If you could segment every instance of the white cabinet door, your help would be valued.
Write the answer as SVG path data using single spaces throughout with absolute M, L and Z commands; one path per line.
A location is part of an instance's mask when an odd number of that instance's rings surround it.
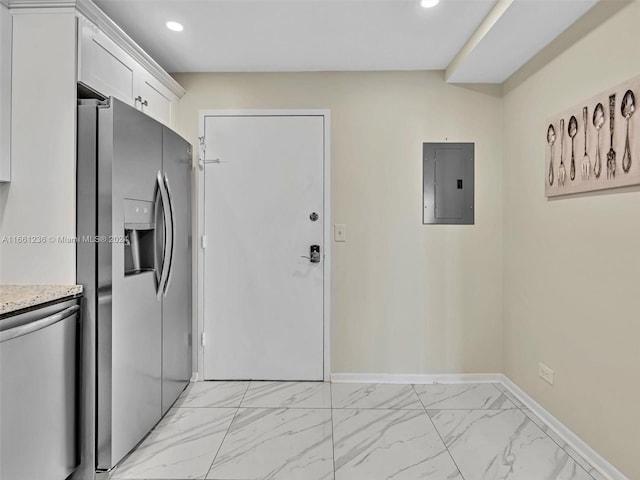
M 139 73 L 140 75 L 138 85 L 138 94 L 141 99 L 140 105 L 143 111 L 163 124 L 170 126 L 172 125 L 173 109 L 177 98 L 165 87 L 157 80 L 145 70 L 140 69 Z
M 138 86 L 139 64 L 96 27 L 80 18 L 80 31 L 78 50 L 79 65 L 78 70 L 78 81 L 95 91 L 105 96 L 113 96 L 131 105 L 135 105 L 135 99 Z
M 141 110 L 167 126 L 172 126 L 173 115 L 178 98 L 155 77 L 97 27 L 85 19 L 79 18 L 80 33 L 78 44 L 78 81 L 93 90 L 106 97 L 113 96 Z
M 79 22 L 80 30 L 78 45 L 78 81 L 93 90 L 106 97 L 113 96 L 141 110 L 165 125 L 172 126 L 173 114 L 178 98 L 155 77 L 144 68 L 104 33 L 89 21 L 81 18 Z
M 8 9 L 4 4 L 0 3 L 0 182 L 6 182 L 10 181 L 10 164 L 11 108 L 11 55 L 12 23 L 11 16 Z

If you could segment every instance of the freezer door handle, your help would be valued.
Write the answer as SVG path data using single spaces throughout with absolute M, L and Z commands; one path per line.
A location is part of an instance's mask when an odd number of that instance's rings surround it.
M 160 232 L 156 223 L 156 239 L 159 235 L 163 235 L 162 250 L 162 257 L 157 290 L 157 298 L 160 299 L 165 291 L 168 278 L 171 255 L 173 248 L 173 233 L 171 208 L 168 194 L 162 172 L 158 171 L 157 176 L 157 181 L 159 197 L 160 202 L 156 202 L 156 208 L 162 207 L 163 231 Z M 158 243 L 156 240 L 156 247 Z
M 29 334 L 47 327 L 59 322 L 69 317 L 79 310 L 79 306 L 75 305 L 54 314 L 38 320 L 0 332 L 0 343 L 7 341 Z
M 175 252 L 175 220 L 173 202 L 173 198 L 172 196 L 168 178 L 165 171 L 164 176 L 165 189 L 167 193 L 168 203 L 168 207 L 167 209 L 169 213 L 170 222 L 168 223 L 170 232 L 170 247 L 168 250 L 169 259 L 168 257 L 167 268 L 168 272 L 166 282 L 164 289 L 164 295 L 166 296 L 171 280 L 171 276 L 173 269 L 173 260 Z

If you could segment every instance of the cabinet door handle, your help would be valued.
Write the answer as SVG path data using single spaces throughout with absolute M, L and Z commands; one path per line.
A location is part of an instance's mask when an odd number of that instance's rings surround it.
M 145 106 L 144 107 L 148 106 L 148 101 L 143 99 L 141 96 L 137 96 L 134 100 L 135 103 L 140 102 L 141 106 Z

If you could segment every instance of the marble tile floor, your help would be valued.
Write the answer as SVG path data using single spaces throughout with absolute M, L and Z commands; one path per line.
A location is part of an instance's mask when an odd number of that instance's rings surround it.
M 164 418 L 139 446 L 112 472 L 111 479 L 168 480 L 204 479 L 217 480 L 579 480 L 605 480 L 598 472 L 566 444 L 510 392 L 500 384 L 428 385 L 335 384 L 308 382 L 201 382 L 191 384 Z

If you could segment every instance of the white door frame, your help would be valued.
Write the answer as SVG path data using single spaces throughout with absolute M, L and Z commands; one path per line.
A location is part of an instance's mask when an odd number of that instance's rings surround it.
M 323 329 L 324 333 L 323 344 L 323 373 L 324 381 L 330 381 L 331 370 L 330 366 L 331 354 L 330 344 L 331 336 L 331 256 L 332 229 L 331 200 L 330 109 L 225 109 L 223 110 L 199 110 L 199 137 L 198 166 L 196 176 L 196 193 L 197 213 L 195 239 L 193 245 L 197 244 L 196 265 L 196 298 L 197 305 L 193 331 L 198 333 L 193 338 L 194 352 L 194 380 L 203 380 L 204 350 L 202 341 L 204 329 L 204 253 L 203 249 L 205 198 L 204 152 L 205 116 L 322 116 L 324 131 L 324 211 L 323 226 L 324 230 L 323 295 Z

